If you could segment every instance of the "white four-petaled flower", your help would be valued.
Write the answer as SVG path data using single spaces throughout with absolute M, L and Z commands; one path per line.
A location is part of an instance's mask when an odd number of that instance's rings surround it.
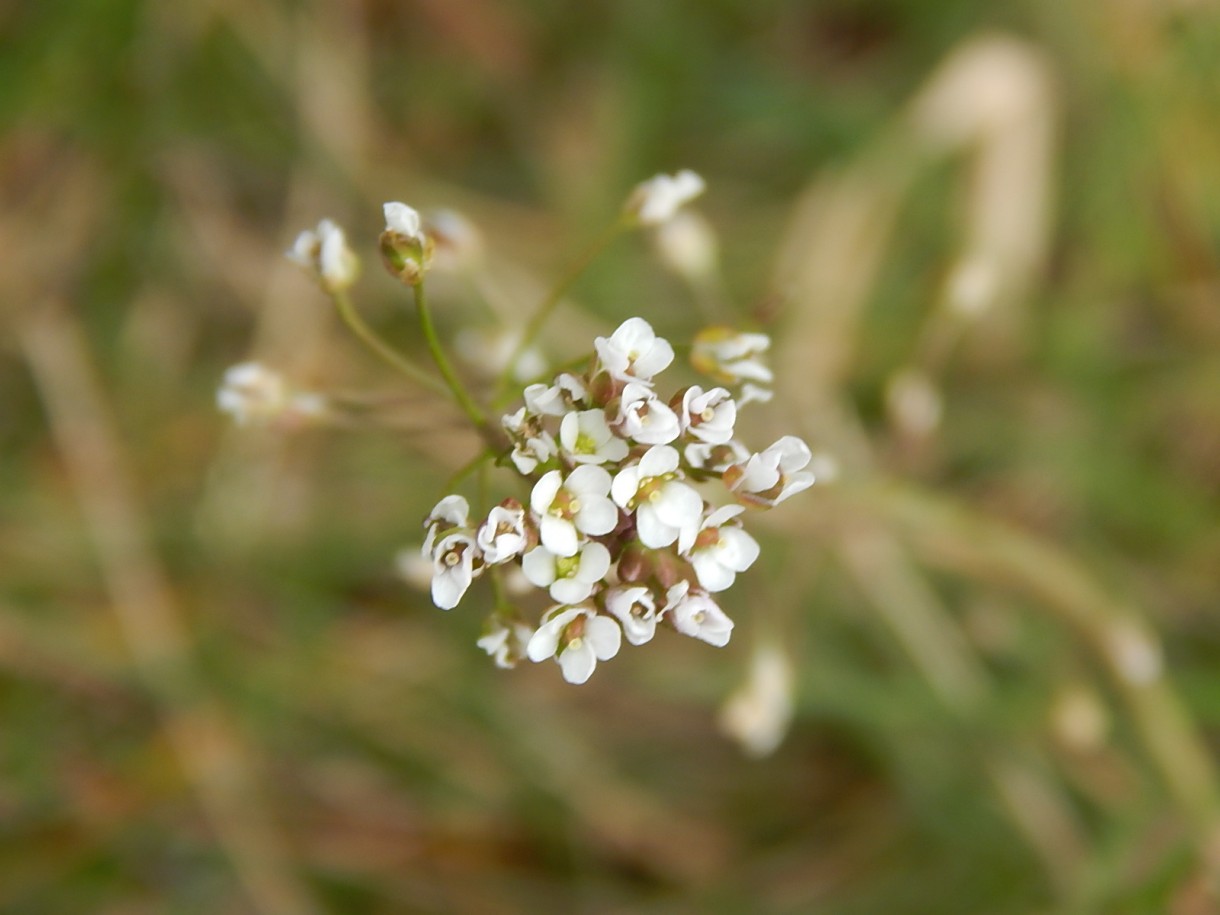
M 592 593 L 596 584 L 605 578 L 611 564 L 609 550 L 603 545 L 594 540 L 581 545 L 575 555 L 568 557 L 557 556 L 543 546 L 537 547 L 525 554 L 522 563 L 522 569 L 525 575 L 535 586 L 548 588 L 551 599 L 561 604 L 575 604 L 588 598 Z
M 443 537 L 435 545 L 433 553 L 433 577 L 431 585 L 431 593 L 434 604 L 444 610 L 454 609 L 470 585 L 476 573 L 474 562 L 479 555 L 478 548 L 473 538 L 468 533 L 456 532 Z
M 604 411 L 594 409 L 568 413 L 561 419 L 559 438 L 563 453 L 573 462 L 595 464 L 620 461 L 628 455 L 628 444 L 623 439 L 616 437 L 607 424 Z
M 753 455 L 742 464 L 734 465 L 725 471 L 725 484 L 745 501 L 758 505 L 773 506 L 813 485 L 815 481 L 814 473 L 802 471 L 810 462 L 812 456 L 809 448 L 800 438 L 784 435 L 761 453 Z
M 625 385 L 621 397 L 616 427 L 621 434 L 639 443 L 652 445 L 667 444 L 678 438 L 682 431 L 682 426 L 677 415 L 670 407 L 660 400 L 648 385 L 638 382 L 631 382 Z
M 607 610 L 617 618 L 629 643 L 636 645 L 644 644 L 653 638 L 659 616 L 655 599 L 650 588 L 643 586 L 618 586 L 605 591 L 604 602 Z
M 758 544 L 739 524 L 730 524 L 731 520 L 746 511 L 740 504 L 721 507 L 710 513 L 703 523 L 689 554 L 690 561 L 695 570 L 700 585 L 709 592 L 720 592 L 732 586 L 737 573 L 746 571 L 758 558 L 761 549 Z
M 575 468 L 565 479 L 558 470 L 549 471 L 538 480 L 531 493 L 531 509 L 539 518 L 539 529 L 542 545 L 555 555 L 565 557 L 574 556 L 577 552 L 581 535 L 596 536 L 607 534 L 618 525 L 618 513 L 614 504 L 608 497 L 612 479 L 607 471 L 596 465 L 586 464 Z
M 657 445 L 649 449 L 636 464 L 622 469 L 613 480 L 611 495 L 615 503 L 626 511 L 635 513 L 638 537 L 645 546 L 658 549 L 677 542 L 680 550 L 685 551 L 693 544 L 702 515 L 703 500 L 693 488 L 679 479 L 679 453 L 669 445 Z
M 682 580 L 667 590 L 667 601 L 663 611 L 665 615 L 679 632 L 701 640 L 721 648 L 729 642 L 734 623 L 706 592 L 691 588 L 689 581 Z
M 609 338 L 595 337 L 594 346 L 601 364 L 612 378 L 625 382 L 635 381 L 649 383 L 653 376 L 664 370 L 673 360 L 674 355 L 672 347 L 665 339 L 656 336 L 650 324 L 642 318 L 634 317 L 622 323 Z
M 622 631 L 613 619 L 599 615 L 589 606 L 567 607 L 560 606 L 550 611 L 527 644 L 527 656 L 536 663 L 551 657 L 556 657 L 566 681 L 575 684 L 584 683 L 589 679 L 599 660 L 604 661 L 614 657 L 621 646 Z
M 737 407 L 728 390 L 719 386 L 706 391 L 700 386 L 696 385 L 688 388 L 683 394 L 681 420 L 683 430 L 703 442 L 710 444 L 724 444 L 732 440 L 736 419 Z
M 486 520 L 480 527 L 476 536 L 476 542 L 486 563 L 490 565 L 501 564 L 524 552 L 528 541 L 525 526 L 525 510 L 519 503 L 512 499 L 492 508 Z

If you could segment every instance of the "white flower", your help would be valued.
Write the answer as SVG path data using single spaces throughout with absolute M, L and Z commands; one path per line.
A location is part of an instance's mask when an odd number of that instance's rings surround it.
M 497 667 L 505 669 L 514 667 L 519 660 L 525 656 L 525 648 L 533 634 L 533 630 L 523 623 L 515 621 L 507 623 L 497 616 L 489 620 L 482 636 L 475 643 L 493 658 Z
M 469 516 L 469 504 L 463 496 L 455 494 L 446 496 L 438 502 L 423 523 L 426 533 L 425 539 L 420 551 L 422 556 L 431 559 L 433 555 L 433 550 L 438 533 L 452 529 L 466 527 Z
M 626 382 L 637 381 L 646 383 L 671 364 L 674 356 L 672 346 L 664 339 L 656 336 L 651 326 L 643 318 L 633 317 L 622 323 L 609 338 L 595 337 L 594 345 L 600 362 L 613 378 Z
M 598 615 L 588 606 L 574 607 L 558 607 L 550 611 L 527 645 L 527 656 L 536 663 L 551 657 L 556 657 L 566 681 L 575 684 L 585 683 L 595 669 L 597 661 L 609 660 L 617 654 L 621 644 L 622 633 L 617 623 L 607 617 Z
M 760 551 L 758 543 L 738 524 L 728 525 L 729 521 L 745 511 L 741 505 L 730 505 L 714 510 L 704 521 L 688 557 L 697 575 L 700 585 L 709 592 L 720 592 L 732 586 L 737 573 L 746 571 L 758 558 Z
M 320 280 L 324 288 L 333 291 L 346 288 L 354 282 L 359 272 L 359 260 L 347 245 L 343 230 L 331 220 L 323 219 L 314 230 L 305 230 L 300 233 L 286 256 Z
M 558 454 L 558 446 L 550 433 L 543 430 L 535 418 L 528 415 L 525 406 L 514 413 L 502 416 L 502 425 L 514 443 L 510 457 L 519 472 L 524 475 L 532 474 L 539 464 L 546 462 Z
M 654 636 L 658 617 L 656 602 L 650 589 L 643 586 L 624 586 L 610 589 L 605 592 L 604 601 L 607 610 L 619 620 L 627 640 L 633 645 L 641 645 L 651 640 Z
M 401 202 L 388 202 L 383 205 L 383 210 L 386 226 L 386 231 L 397 234 L 424 245 L 426 238 L 422 229 L 422 223 L 420 215 L 415 209 Z
M 576 468 L 564 479 L 558 470 L 548 471 L 534 486 L 531 495 L 531 508 L 540 517 L 539 528 L 542 545 L 555 555 L 569 557 L 577 553 L 580 534 L 595 536 L 607 534 L 618 525 L 618 513 L 608 496 L 611 484 L 610 475 L 603 468 L 593 465 L 583 465 Z
M 527 545 L 527 537 L 525 527 L 525 510 L 515 499 L 508 499 L 502 504 L 492 508 L 486 520 L 480 527 L 476 535 L 476 541 L 487 564 L 491 565 L 503 563 L 522 553 Z
M 621 434 L 643 444 L 658 445 L 674 441 L 681 433 L 681 424 L 676 414 L 656 396 L 649 386 L 638 382 L 630 382 L 623 388 L 616 427 Z
M 687 462 L 692 468 L 722 473 L 734 464 L 743 463 L 749 459 L 751 452 L 743 445 L 735 439 L 725 443 L 716 445 L 699 442 L 688 444 L 683 452 Z
M 522 569 L 527 578 L 538 587 L 547 588 L 552 599 L 558 603 L 567 605 L 579 603 L 589 597 L 597 583 L 604 579 L 610 567 L 610 555 L 608 549 L 600 543 L 593 541 L 582 544 L 575 556 L 567 557 L 557 556 L 542 546 L 534 548 L 523 557 Z
M 725 484 L 745 501 L 761 506 L 772 506 L 812 486 L 815 481 L 814 473 L 801 471 L 811 461 L 811 452 L 803 441 L 793 436 L 784 436 L 760 453 L 751 456 L 745 463 L 732 466 L 724 473 Z
M 687 389 L 683 395 L 681 421 L 684 430 L 699 440 L 711 444 L 725 444 L 732 439 L 736 420 L 737 406 L 726 389 L 719 387 L 704 391 L 701 386 L 695 385 Z
M 281 375 L 256 362 L 247 362 L 230 367 L 225 371 L 221 385 L 217 392 L 217 405 L 220 410 L 231 415 L 237 424 L 245 424 L 255 421 L 273 419 L 284 411 L 289 401 L 288 387 Z
M 633 191 L 626 205 L 627 212 L 632 213 L 641 225 L 655 226 L 667 221 L 684 205 L 702 194 L 706 186 L 701 176 L 690 170 L 683 170 L 671 176 L 660 174 L 638 185 Z
M 541 383 L 531 384 L 524 389 L 523 396 L 526 409 L 531 413 L 537 415 L 564 416 L 577 406 L 585 403 L 588 393 L 582 381 L 569 373 L 560 373 L 550 386 Z
M 478 549 L 473 538 L 468 533 L 458 532 L 445 536 L 436 544 L 433 556 L 433 577 L 431 587 L 431 594 L 435 605 L 442 610 L 454 609 L 469 587 L 475 574 L 473 564 L 478 555 Z
M 256 362 L 248 362 L 233 366 L 226 370 L 216 396 L 217 408 L 230 415 L 237 424 L 272 423 L 282 426 L 314 420 L 326 414 L 326 399 L 317 394 L 293 391 L 280 374 Z
M 597 464 L 620 461 L 627 456 L 629 448 L 627 443 L 614 435 L 606 421 L 604 410 L 594 409 L 567 413 L 560 423 L 559 438 L 563 452 L 575 463 Z
M 707 593 L 697 590 L 691 590 L 689 582 L 684 580 L 679 582 L 667 591 L 667 603 L 662 611 L 680 633 L 699 639 L 718 647 L 728 644 L 734 624 Z
M 760 757 L 768 755 L 776 749 L 787 731 L 793 716 L 794 677 L 790 661 L 782 651 L 773 645 L 761 645 L 754 651 L 746 681 L 732 694 L 723 707 L 719 718 L 721 727 L 727 734 L 737 740 L 750 755 Z
M 611 496 L 622 509 L 635 512 L 638 537 L 644 545 L 653 548 L 666 547 L 678 540 L 680 550 L 686 550 L 693 544 L 703 512 L 703 500 L 694 489 L 678 479 L 679 454 L 675 449 L 666 445 L 657 445 L 649 449 L 637 464 L 626 467 L 615 477 L 611 489 Z
M 763 354 L 769 349 L 771 341 L 767 335 L 759 333 L 742 333 L 725 326 L 715 326 L 700 332 L 693 341 L 690 358 L 693 366 L 699 371 L 731 385 L 741 381 L 753 381 L 766 384 L 773 380 L 773 373 L 763 361 Z

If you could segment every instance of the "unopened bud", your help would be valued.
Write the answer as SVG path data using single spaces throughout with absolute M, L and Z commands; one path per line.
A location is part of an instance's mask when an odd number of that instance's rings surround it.
M 405 284 L 414 286 L 420 283 L 433 258 L 433 243 L 423 231 L 419 214 L 412 208 L 400 202 L 389 202 L 384 205 L 386 227 L 379 240 L 379 247 L 383 262 L 390 273 Z

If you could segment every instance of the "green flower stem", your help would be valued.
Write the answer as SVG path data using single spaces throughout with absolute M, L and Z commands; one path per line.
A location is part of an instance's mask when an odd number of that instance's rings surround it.
M 594 261 L 625 231 L 635 224 L 628 218 L 621 216 L 612 223 L 589 245 L 581 252 L 561 278 L 552 288 L 530 318 L 520 339 L 514 348 L 497 385 L 497 399 L 507 388 L 511 382 L 513 369 L 527 349 L 535 341 L 541 330 L 565 294 Z
M 357 311 L 350 297 L 345 290 L 337 290 L 330 293 L 339 315 L 343 322 L 362 343 L 386 363 L 430 391 L 447 395 L 450 391 L 440 381 L 411 362 L 404 356 L 387 344 L 366 324 Z
M 434 327 L 428 306 L 423 284 L 419 282 L 412 286 L 421 329 L 430 352 L 450 392 L 460 407 L 481 434 L 490 441 L 491 431 L 483 412 L 471 397 L 453 369 L 442 348 Z

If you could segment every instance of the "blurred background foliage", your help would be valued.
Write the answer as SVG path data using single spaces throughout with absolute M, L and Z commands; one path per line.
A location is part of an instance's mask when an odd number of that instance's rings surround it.
M 1220 721 L 1220 118 L 1220 9 L 1205 0 L 945 0 L 696 0 L 563 3 L 555 0 L 14 1 L 0 4 L 0 710 L 0 913 L 442 912 L 1205 913 L 1220 911 L 1216 736 Z M 637 313 L 680 342 L 714 317 L 774 333 L 780 393 L 752 419 L 751 443 L 795 431 L 840 460 L 841 480 L 767 515 L 763 559 L 725 598 L 738 635 L 724 651 L 670 635 L 605 664 L 586 687 L 569 688 L 550 664 L 497 672 L 477 648 L 479 598 L 446 615 L 394 575 L 393 557 L 476 445 L 449 407 L 389 376 L 344 335 L 323 297 L 280 254 L 299 230 L 328 215 L 345 225 L 367 265 L 358 300 L 387 337 L 418 353 L 401 289 L 382 275 L 372 252 L 384 199 L 458 208 L 482 229 L 488 260 L 476 276 L 436 279 L 443 333 L 515 324 L 642 178 L 682 166 L 702 172 L 711 188 L 699 207 L 720 233 L 724 270 L 694 291 L 663 269 L 641 236 L 619 243 L 585 275 L 546 335 L 556 361 L 580 354 L 593 334 Z M 212 405 L 221 370 L 252 355 L 319 391 L 377 391 L 388 427 L 231 431 Z M 770 757 L 751 760 L 719 730 L 717 708 L 745 676 L 754 643 L 780 643 L 794 666 L 796 713 L 786 742 Z

